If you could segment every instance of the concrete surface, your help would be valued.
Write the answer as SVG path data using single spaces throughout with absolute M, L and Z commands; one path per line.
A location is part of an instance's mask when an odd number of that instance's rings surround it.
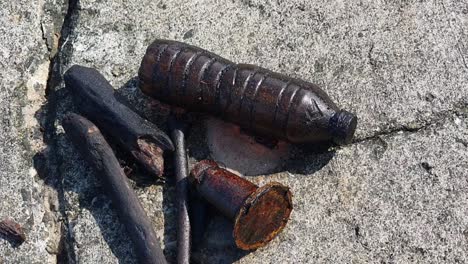
M 16 249 L 4 240 L 0 240 L 0 263 L 135 263 L 133 251 L 107 197 L 99 190 L 100 182 L 80 158 L 63 134 L 59 123 L 63 114 L 73 109 L 68 93 L 64 90 L 61 75 L 70 65 L 79 64 L 96 67 L 117 89 L 123 100 L 149 119 L 162 124 L 164 113 L 156 113 L 136 87 L 135 77 L 146 46 L 156 37 L 180 40 L 208 49 L 236 62 L 248 62 L 317 83 L 342 107 L 356 113 L 360 119 L 354 144 L 316 154 L 298 151 L 282 173 L 248 178 L 259 184 L 274 180 L 290 186 L 294 195 L 294 210 L 287 228 L 266 247 L 253 252 L 240 252 L 233 247 L 227 219 L 214 215 L 203 243 L 194 253 L 194 260 L 203 263 L 262 263 L 461 262 L 468 262 L 468 180 L 468 130 L 467 126 L 468 104 L 468 3 L 464 1 L 240 1 L 121 1 L 81 0 L 68 3 L 51 0 L 0 2 L 1 61 L 0 106 L 2 110 L 2 126 L 0 136 L 0 217 L 10 216 L 26 227 L 28 241 Z M 137 176 L 132 183 L 164 244 L 166 257 L 173 262 L 176 245 L 173 184 L 158 185 Z M 204 142 L 204 129 L 196 126 L 189 140 L 191 163 L 208 156 Z
M 64 3 L 60 1 L 49 0 L 45 1 L 0 1 L 0 111 L 1 115 L 0 144 L 0 219 L 11 218 L 23 226 L 27 234 L 27 242 L 15 249 L 4 239 L 0 239 L 0 263 L 52 263 L 56 261 L 61 239 L 61 225 L 58 199 L 56 189 L 51 187 L 52 179 L 41 178 L 33 167 L 33 155 L 44 147 L 43 139 L 35 115 L 45 100 L 45 91 L 49 74 L 50 58 L 57 49 L 58 34 L 62 24 L 65 8 Z

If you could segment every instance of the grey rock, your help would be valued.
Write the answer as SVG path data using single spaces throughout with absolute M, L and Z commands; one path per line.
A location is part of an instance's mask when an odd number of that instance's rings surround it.
M 468 135 L 467 123 L 468 99 L 467 2 L 463 1 L 401 1 L 393 2 L 299 1 L 275 2 L 258 0 L 240 1 L 119 1 L 81 0 L 70 11 L 62 30 L 63 45 L 59 47 L 56 33 L 60 31 L 66 4 L 51 1 L 0 3 L 2 39 L 0 99 L 3 116 L 0 137 L 0 176 L 1 201 L 0 216 L 11 216 L 27 227 L 29 242 L 16 249 L 0 240 L 0 262 L 11 263 L 56 262 L 58 251 L 77 263 L 133 263 L 135 259 L 132 247 L 107 198 L 101 191 L 99 177 L 89 170 L 64 135 L 59 121 L 66 112 L 75 110 L 61 80 L 62 73 L 74 63 L 95 67 L 117 88 L 122 100 L 152 121 L 163 125 L 167 110 L 157 108 L 139 92 L 134 78 L 147 45 L 155 38 L 175 39 L 199 46 L 237 62 L 252 63 L 319 84 L 340 106 L 357 114 L 359 119 L 356 143 L 319 154 L 297 153 L 285 172 L 248 178 L 260 185 L 274 180 L 290 186 L 294 194 L 294 210 L 287 228 L 266 247 L 253 252 L 241 252 L 235 249 L 230 236 L 229 221 L 217 215 L 210 223 L 204 242 L 194 253 L 195 260 L 204 263 L 238 263 L 391 262 L 466 262 L 468 224 L 466 219 L 468 184 L 466 180 Z M 172 184 L 157 185 L 131 180 L 165 248 L 165 253 L 169 260 L 175 260 L 175 210 Z M 51 175 L 42 180 L 33 168 L 32 155 L 44 147 L 34 115 L 43 103 L 47 79 L 50 75 L 49 99 L 38 119 L 45 124 Z M 203 130 L 196 124 L 189 141 L 191 164 L 208 156 Z M 54 64 L 49 73 L 50 58 L 57 54 Z
M 50 58 L 51 54 L 50 50 L 57 46 L 52 42 L 47 43 L 46 39 L 59 33 L 64 14 L 62 12 L 63 3 L 59 1 L 49 0 L 45 1 L 0 1 L 0 110 L 1 116 L 0 143 L 0 219 L 12 218 L 25 229 L 27 239 L 25 243 L 16 247 L 4 239 L 0 240 L 0 263 L 52 263 L 56 262 L 61 236 L 61 222 L 57 220 L 59 215 L 55 207 L 58 198 L 55 188 L 51 186 L 52 182 L 47 179 L 47 175 L 40 175 L 33 165 L 33 154 L 45 148 L 40 131 L 40 124 L 36 118 L 40 113 L 41 107 L 45 100 L 45 91 L 49 74 Z
M 465 177 L 467 169 L 467 149 L 463 144 L 457 143 L 456 137 L 466 141 L 467 131 L 466 115 L 459 126 L 452 120 L 462 120 L 455 116 L 442 124 L 416 133 L 400 133 L 378 139 L 386 142 L 387 148 L 380 156 L 375 154 L 374 149 L 381 148 L 373 140 L 357 144 L 337 151 L 330 163 L 313 175 L 284 174 L 276 175 L 267 180 L 275 179 L 289 185 L 295 195 L 295 211 L 287 230 L 281 235 L 276 248 L 273 246 L 259 252 L 254 258 L 249 255 L 242 260 L 249 263 L 262 258 L 287 260 L 292 258 L 299 263 L 314 262 L 338 262 L 342 263 L 357 262 L 440 262 L 450 263 L 466 261 L 465 249 L 468 244 L 463 232 L 468 227 L 468 223 L 463 215 L 466 214 L 465 194 L 468 187 Z M 430 164 L 430 170 L 424 164 Z

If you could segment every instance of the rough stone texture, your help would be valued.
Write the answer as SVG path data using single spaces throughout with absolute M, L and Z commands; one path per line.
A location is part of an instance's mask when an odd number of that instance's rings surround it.
M 48 78 L 50 59 L 53 49 L 58 47 L 54 44 L 55 33 L 59 32 L 63 18 L 62 8 L 65 4 L 58 0 L 36 1 L 24 1 L 0 1 L 0 111 L 1 115 L 0 144 L 0 219 L 11 218 L 24 227 L 27 239 L 25 243 L 15 248 L 5 240 L 0 240 L 0 263 L 54 263 L 57 258 L 60 239 L 61 223 L 59 219 L 57 195 L 54 188 L 50 187 L 47 183 L 52 183 L 38 175 L 33 165 L 32 158 L 35 152 L 43 148 L 42 137 L 35 114 L 40 108 L 45 99 L 44 94 Z
M 26 227 L 29 241 L 15 250 L 5 241 L 0 241 L 0 263 L 55 263 L 57 252 L 76 263 L 132 263 L 135 258 L 131 246 L 106 196 L 101 193 L 97 176 L 90 171 L 64 136 L 60 124 L 61 116 L 74 109 L 59 77 L 73 63 L 96 67 L 118 90 L 124 100 L 150 119 L 161 124 L 163 113 L 152 113 L 147 101 L 136 88 L 135 77 L 146 46 L 156 37 L 180 40 L 208 49 L 234 61 L 255 64 L 320 84 L 342 108 L 355 112 L 360 119 L 355 144 L 320 154 L 297 154 L 283 173 L 248 178 L 259 184 L 275 180 L 290 186 L 294 194 L 294 209 L 289 225 L 269 246 L 251 253 L 236 250 L 230 237 L 228 221 L 217 215 L 210 224 L 205 241 L 194 254 L 194 259 L 203 263 L 244 263 L 371 262 L 467 262 L 468 238 L 467 203 L 468 183 L 466 179 L 468 134 L 467 121 L 468 87 L 468 50 L 467 46 L 468 5 L 466 1 L 261 1 L 118 1 L 80 0 L 76 6 L 70 9 L 62 30 L 62 40 L 59 48 L 58 36 L 67 4 L 50 1 L 0 3 L 0 32 L 7 38 L 2 38 L 0 99 L 3 116 L 0 137 L 0 177 L 1 201 L 0 216 L 11 216 Z M 173 260 L 175 245 L 175 210 L 172 184 L 155 185 L 138 177 L 134 187 L 152 220 L 169 259 Z M 50 76 L 49 99 L 38 119 L 44 123 L 48 149 L 45 155 L 48 176 L 41 180 L 32 166 L 32 155 L 43 147 L 34 114 L 44 100 L 47 76 Z M 202 128 L 196 126 L 189 140 L 191 163 L 207 156 Z M 49 59 L 58 51 L 49 72 Z M 60 236 L 65 246 L 60 247 Z
M 468 210 L 467 151 L 468 127 L 466 113 L 462 116 L 455 115 L 438 124 L 416 133 L 403 132 L 377 138 L 338 150 L 332 160 L 318 172 L 312 175 L 305 175 L 287 172 L 273 175 L 249 178 L 260 185 L 273 180 L 289 185 L 294 193 L 294 209 L 291 219 L 283 233 L 267 247 L 240 258 L 240 263 L 262 263 L 266 260 L 282 263 L 322 263 L 406 263 L 410 262 L 427 263 L 466 263 L 468 243 L 468 221 L 466 217 Z M 225 257 L 236 259 L 243 256 L 226 245 L 219 245 L 218 239 L 207 239 L 201 255 L 202 263 L 224 263 Z M 218 235 L 211 230 L 208 237 L 214 238 Z

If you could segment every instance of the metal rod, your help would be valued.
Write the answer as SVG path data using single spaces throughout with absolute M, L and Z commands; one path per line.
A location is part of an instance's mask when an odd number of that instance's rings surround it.
M 175 167 L 177 203 L 178 216 L 177 225 L 177 264 L 188 264 L 190 260 L 190 252 L 191 248 L 190 239 L 191 235 L 190 222 L 188 211 L 188 165 L 185 141 L 185 133 L 187 129 L 187 124 L 173 116 L 170 121 L 171 133 L 172 140 L 175 146 L 174 159 Z

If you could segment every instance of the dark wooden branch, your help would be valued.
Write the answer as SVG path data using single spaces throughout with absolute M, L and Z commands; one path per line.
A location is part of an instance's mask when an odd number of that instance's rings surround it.
M 178 218 L 177 229 L 177 264 L 189 264 L 190 259 L 191 239 L 190 241 L 191 234 L 190 223 L 188 211 L 188 165 L 185 141 L 185 133 L 187 129 L 186 123 L 172 116 L 169 123 L 171 131 L 171 136 L 175 146 L 174 158 L 175 166 L 176 186 Z
M 124 105 L 117 101 L 114 95 L 114 89 L 104 77 L 95 69 L 74 65 L 65 73 L 64 77 L 67 88 L 71 91 L 73 99 L 80 113 L 93 122 L 107 135 L 114 141 L 127 151 L 148 171 L 156 176 L 161 177 L 163 173 L 163 160 L 162 153 L 167 150 L 172 151 L 174 150 L 173 144 L 167 135 L 153 124 L 146 120 Z
M 17 223 L 10 219 L 6 219 L 0 222 L 0 235 L 2 236 L 15 246 L 18 245 L 22 244 L 26 239 L 26 237 L 22 227 Z
M 63 119 L 62 124 L 67 135 L 81 153 L 83 157 L 95 171 L 97 177 L 101 177 L 103 182 L 103 187 L 111 199 L 114 207 L 117 211 L 120 218 L 127 230 L 129 236 L 133 241 L 137 255 L 140 259 L 141 263 L 167 263 L 158 239 L 146 214 L 136 195 L 129 185 L 127 179 L 116 158 L 111 148 L 97 127 L 87 119 L 77 114 L 69 114 Z

